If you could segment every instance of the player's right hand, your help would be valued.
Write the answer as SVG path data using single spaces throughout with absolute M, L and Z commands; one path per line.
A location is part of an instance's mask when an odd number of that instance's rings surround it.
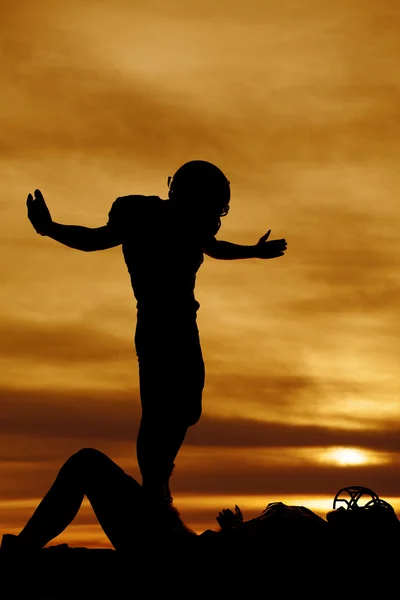
M 32 225 L 38 234 L 42 235 L 46 235 L 52 223 L 52 218 L 41 191 L 37 189 L 34 192 L 34 196 L 31 194 L 28 195 L 26 203 L 28 211 L 28 217 Z

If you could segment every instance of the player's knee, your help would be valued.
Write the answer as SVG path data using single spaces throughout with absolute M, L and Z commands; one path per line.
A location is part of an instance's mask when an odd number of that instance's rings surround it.
M 200 419 L 202 412 L 202 408 L 201 406 L 196 409 L 189 412 L 187 416 L 187 423 L 188 427 L 195 425 Z

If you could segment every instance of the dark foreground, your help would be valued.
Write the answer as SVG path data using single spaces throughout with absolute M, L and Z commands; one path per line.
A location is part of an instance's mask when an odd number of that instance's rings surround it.
M 88 600 L 165 597 L 196 598 L 290 599 L 296 597 L 359 599 L 365 597 L 389 598 L 398 596 L 400 584 L 400 523 L 392 507 L 366 488 L 353 487 L 338 491 L 336 508 L 323 519 L 304 507 L 292 507 L 279 503 L 270 504 L 260 516 L 228 531 L 226 535 L 217 534 L 203 537 L 200 543 L 185 543 L 168 540 L 149 543 L 124 555 L 109 549 L 99 550 L 52 545 L 33 556 L 10 556 L 0 550 L 0 596 L 2 600 Z M 361 507 L 358 502 L 366 493 L 371 495 L 371 500 Z M 345 493 L 343 504 L 339 505 L 341 492 Z
M 366 536 L 362 539 L 349 539 L 335 545 L 311 544 L 305 539 L 292 545 L 286 542 L 277 542 L 271 546 L 267 543 L 244 548 L 197 548 L 186 549 L 170 547 L 164 551 L 148 549 L 122 557 L 112 550 L 66 549 L 62 552 L 50 549 L 44 550 L 38 557 L 11 560 L 0 556 L 1 596 L 2 600 L 92 600 L 106 598 L 117 600 L 140 598 L 242 598 L 247 599 L 272 598 L 277 600 L 296 597 L 329 598 L 375 597 L 380 598 L 397 597 L 399 588 L 399 538 L 396 542 Z

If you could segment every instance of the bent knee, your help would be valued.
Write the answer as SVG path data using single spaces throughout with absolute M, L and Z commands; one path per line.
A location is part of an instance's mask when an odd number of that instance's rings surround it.
M 103 459 L 105 455 L 100 451 L 96 449 L 87 447 L 89 448 L 83 448 L 79 450 L 75 453 L 67 460 L 65 464 L 69 466 L 74 468 L 79 471 L 91 470 L 96 465 Z
M 86 447 L 79 450 L 71 456 L 77 459 L 82 460 L 91 460 L 96 459 L 100 456 L 104 456 L 104 454 L 100 451 L 94 448 L 88 447 Z
M 187 426 L 189 427 L 195 425 L 200 419 L 202 412 L 202 408 L 200 407 L 195 411 L 190 411 L 187 416 Z

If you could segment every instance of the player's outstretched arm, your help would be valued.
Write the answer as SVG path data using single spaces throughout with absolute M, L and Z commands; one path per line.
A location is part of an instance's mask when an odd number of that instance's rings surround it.
M 270 230 L 262 236 L 256 244 L 247 246 L 233 243 L 221 240 L 213 239 L 204 250 L 205 254 L 215 259 L 230 260 L 252 258 L 271 259 L 283 256 L 287 248 L 287 243 L 285 239 L 267 241 L 272 230 Z
M 39 190 L 35 190 L 34 195 L 29 194 L 27 200 L 28 217 L 32 225 L 38 234 L 49 237 L 62 244 L 72 248 L 87 252 L 112 248 L 122 243 L 109 228 L 105 226 L 98 228 L 90 228 L 81 226 L 60 224 L 53 221 L 49 210 L 42 194 Z

